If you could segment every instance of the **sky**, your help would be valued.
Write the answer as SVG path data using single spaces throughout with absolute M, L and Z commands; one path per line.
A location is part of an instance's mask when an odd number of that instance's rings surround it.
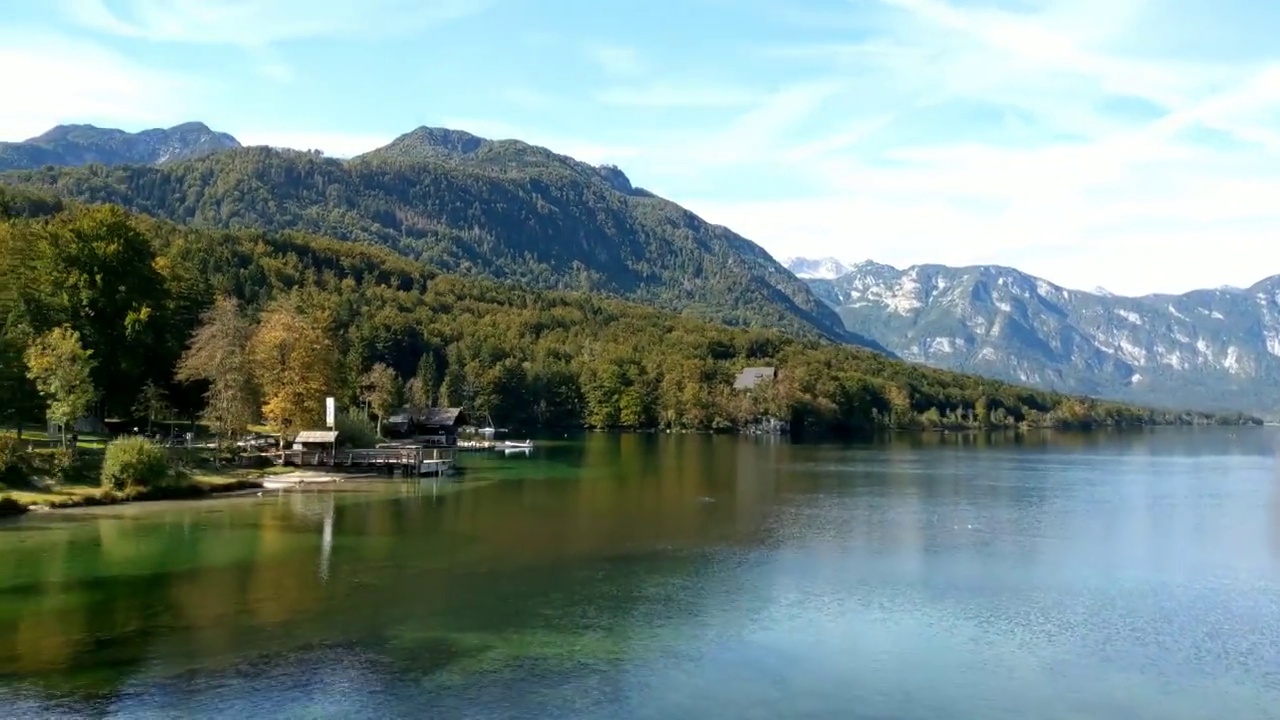
M 350 157 L 422 125 L 450 127 L 493 138 L 516 137 L 587 161 L 620 165 L 635 182 L 751 239 L 779 258 L 797 255 L 890 263 L 1004 264 L 1071 287 L 1131 294 L 1250 284 L 1280 269 L 1280 3 L 1257 0 L 656 0 L 618 4 L 570 0 L 6 0 L 0 7 L 0 66 L 7 70 L 0 111 L 0 139 L 23 140 L 60 123 L 86 123 L 137 130 L 198 119 L 249 144 L 272 144 Z

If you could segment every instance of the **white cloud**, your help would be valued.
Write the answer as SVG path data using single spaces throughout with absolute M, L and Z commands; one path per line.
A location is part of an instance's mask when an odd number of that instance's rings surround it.
M 768 146 L 798 174 L 814 179 L 819 191 L 767 202 L 712 195 L 679 199 L 712 220 L 728 225 L 782 256 L 800 254 L 856 260 L 871 258 L 899 265 L 927 262 L 1011 264 L 1074 287 L 1106 286 L 1117 291 L 1179 290 L 1229 283 L 1244 286 L 1279 270 L 1280 194 L 1280 63 L 1129 56 L 1120 51 L 1142 30 L 1136 19 L 1145 2 L 1045 1 L 1035 10 L 1015 13 L 959 7 L 940 0 L 879 0 L 883 11 L 858 16 L 869 37 L 863 44 L 774 47 L 770 57 L 798 68 L 856 78 L 859 101 L 846 118 L 847 130 L 818 139 L 794 135 L 795 123 L 761 124 L 750 147 Z M 936 117 L 938 134 L 923 129 L 886 145 L 878 132 L 893 129 L 900 116 L 962 100 L 1023 112 L 1042 133 L 1038 141 L 1014 145 L 1011 137 L 940 141 L 964 130 L 965 117 Z M 1166 116 L 1146 123 L 1107 115 L 1099 106 L 1112 96 L 1134 98 L 1170 109 Z M 1204 144 L 1188 132 L 1202 127 L 1220 132 L 1250 150 Z M 806 111 L 828 120 L 832 115 L 811 104 Z
M 157 41 L 238 45 L 252 47 L 285 41 L 324 37 L 358 37 L 405 33 L 479 12 L 489 7 L 492 0 L 364 0 L 357 2 L 346 0 L 125 0 L 122 11 L 113 10 L 104 0 L 62 0 L 64 14 L 69 20 L 91 29 L 110 34 Z
M 4 101 L 0 106 L 0 139 L 19 140 L 36 135 L 57 124 L 87 123 L 138 128 L 173 124 L 189 119 L 190 99 L 202 91 L 202 86 L 191 78 L 139 65 L 106 48 L 28 29 L 0 34 L 0 66 L 14 71 L 5 74 Z
M 260 132 L 250 128 L 240 132 L 231 132 L 242 144 L 252 146 L 263 145 L 303 150 L 321 150 L 328 156 L 342 158 L 352 157 L 370 151 L 387 144 L 394 139 L 394 135 L 346 133 L 339 132 L 307 131 Z
M 735 168 L 750 167 L 765 169 L 816 149 L 811 142 L 797 143 L 795 137 L 807 137 L 799 130 L 817 115 L 825 103 L 848 87 L 844 81 L 821 79 L 785 86 L 768 93 L 761 93 L 753 104 L 723 125 L 669 132 L 660 138 L 652 138 L 642 155 L 652 168 L 676 175 L 692 175 L 731 171 Z M 848 142 L 848 138 L 835 138 L 838 142 Z M 824 138 L 830 144 L 833 138 Z

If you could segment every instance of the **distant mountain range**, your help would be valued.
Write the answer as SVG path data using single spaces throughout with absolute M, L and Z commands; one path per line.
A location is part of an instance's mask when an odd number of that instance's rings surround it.
M 1205 290 L 1174 296 L 1124 297 L 1066 289 L 1009 268 L 924 265 L 901 270 L 869 262 L 848 266 L 833 258 L 789 258 L 785 267 L 754 243 L 632 184 L 622 169 L 592 165 L 516 140 L 491 140 L 453 129 L 422 127 L 356 159 L 334 160 L 313 152 L 242 146 L 235 138 L 197 122 L 134 133 L 68 124 L 21 143 L 0 143 L 0 182 L 49 191 L 83 201 L 117 203 L 143 213 L 194 225 L 238 230 L 299 231 L 382 245 L 447 272 L 491 277 L 536 287 L 605 293 L 738 326 L 769 327 L 854 344 L 925 363 L 1041 387 L 1157 405 L 1276 413 L 1280 408 L 1280 278 L 1269 278 L 1249 288 Z
M 1280 275 L 1265 279 L 1250 287 L 1198 290 L 1179 295 L 1120 296 L 1108 293 L 1074 291 L 1008 267 L 920 265 L 903 269 L 863 261 L 836 278 L 808 278 L 815 293 L 838 312 L 849 329 L 878 341 L 905 359 L 1046 388 L 1126 400 L 1157 406 L 1190 406 L 1208 409 L 1239 409 L 1273 415 L 1280 411 Z M 827 262 L 791 260 L 789 266 L 807 268 Z
M 97 163 L 108 165 L 134 164 L 143 165 L 160 165 L 195 158 L 217 151 L 242 147 L 232 135 L 213 131 L 203 123 L 191 122 L 164 129 L 152 129 L 134 133 L 88 125 L 60 125 L 36 137 L 20 142 L 0 142 L 0 171 L 7 170 L 33 169 L 48 166 L 74 167 Z
M 480 275 L 546 289 L 580 290 L 609 294 L 734 325 L 777 328 L 888 352 L 880 345 L 847 331 L 836 312 L 755 243 L 636 186 L 614 166 L 597 167 L 517 140 L 491 140 L 453 129 L 422 127 L 398 137 L 388 145 L 349 160 L 329 159 L 315 152 L 241 146 L 235 138 L 194 122 L 171 128 L 132 133 L 83 125 L 61 126 L 25 142 L 4 144 L 0 154 L 0 182 L 45 190 L 82 201 L 115 203 L 153 216 L 206 227 L 305 232 L 382 245 L 447 272 Z

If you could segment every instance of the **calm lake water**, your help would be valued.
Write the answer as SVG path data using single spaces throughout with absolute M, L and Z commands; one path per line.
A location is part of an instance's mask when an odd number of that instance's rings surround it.
M 1113 435 L 1006 438 L 902 438 L 877 444 L 804 446 L 770 439 L 599 435 L 539 448 L 531 457 L 472 457 L 465 484 L 399 483 L 223 500 L 43 514 L 0 525 L 0 714 L 7 717 L 594 718 L 1085 719 L 1280 718 L 1280 435 L 1269 429 L 1204 429 Z

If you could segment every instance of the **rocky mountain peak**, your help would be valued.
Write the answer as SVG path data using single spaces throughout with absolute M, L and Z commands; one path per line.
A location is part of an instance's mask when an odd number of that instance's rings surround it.
M 783 264 L 787 269 L 801 279 L 822 279 L 831 280 L 849 273 L 849 268 L 840 261 L 832 257 L 813 259 L 801 257 L 791 257 L 784 259 Z
M 0 170 L 27 169 L 48 165 L 77 166 L 90 164 L 121 165 L 156 165 L 203 156 L 213 152 L 241 147 L 239 141 L 229 134 L 214 131 L 202 122 L 187 122 L 168 128 L 155 128 L 134 132 L 111 128 L 102 128 L 89 124 L 70 124 L 58 125 L 42 134 L 21 142 L 0 143 Z
M 1134 401 L 1149 404 L 1280 412 L 1280 276 L 1265 279 L 1245 290 L 1197 290 L 1178 295 L 1120 296 L 1109 293 L 1074 291 L 1009 267 L 921 265 L 900 270 L 872 262 L 855 264 L 846 275 L 832 280 L 808 280 L 817 295 L 837 310 L 849 330 L 874 339 L 902 357 L 953 370 L 976 373 L 1048 388 Z

